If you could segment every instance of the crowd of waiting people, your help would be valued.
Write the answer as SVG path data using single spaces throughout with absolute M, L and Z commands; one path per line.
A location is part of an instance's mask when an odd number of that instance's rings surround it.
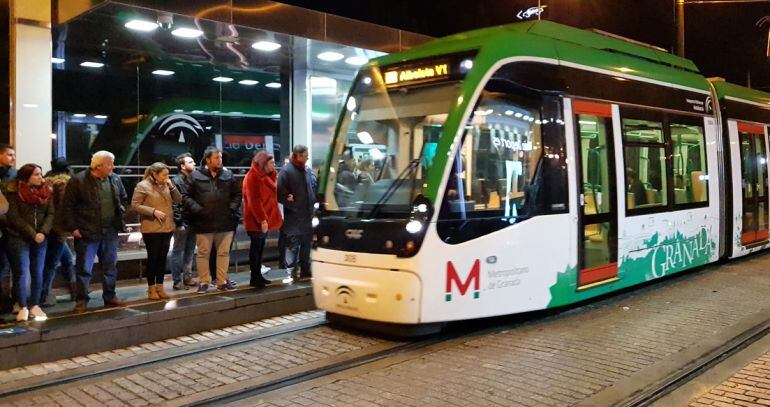
M 52 170 L 44 174 L 40 165 L 29 163 L 15 169 L 15 149 L 10 145 L 0 144 L 0 282 L 0 311 L 16 313 L 16 321 L 47 318 L 43 308 L 56 302 L 50 292 L 57 273 L 66 281 L 76 313 L 86 312 L 89 299 L 89 287 L 96 257 L 101 270 L 104 307 L 120 307 L 126 305 L 116 294 L 119 234 L 125 230 L 127 211 L 139 217 L 140 229 L 147 253 L 147 299 L 152 300 L 169 299 L 164 285 L 169 249 L 172 257 L 170 264 L 174 290 L 188 290 L 194 286 L 200 294 L 215 288 L 223 292 L 235 288 L 236 282 L 228 278 L 231 243 L 238 225 L 242 223 L 250 238 L 250 286 L 260 288 L 272 283 L 262 275 L 262 258 L 268 231 L 279 231 L 279 253 L 282 265 L 291 270 L 294 280 L 310 280 L 310 246 L 312 242 L 312 218 L 317 188 L 316 177 L 307 165 L 308 149 L 301 145 L 294 146 L 290 159 L 278 174 L 274 157 L 266 151 L 257 152 L 242 183 L 223 165 L 222 151 L 215 147 L 206 148 L 200 167 L 188 152 L 177 157 L 178 174 L 170 178 L 171 167 L 159 162 L 149 165 L 129 200 L 121 178 L 113 173 L 115 156 L 107 151 L 94 152 L 88 169 L 74 174 L 64 157 L 51 161 Z M 197 270 L 197 282 L 193 274 L 193 259 Z M 74 254 L 67 242 L 72 237 Z

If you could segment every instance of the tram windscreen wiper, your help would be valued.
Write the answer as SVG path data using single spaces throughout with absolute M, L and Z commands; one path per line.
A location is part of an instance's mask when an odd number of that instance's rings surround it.
M 403 182 L 408 178 L 411 178 L 419 167 L 420 160 L 419 159 L 412 159 L 404 169 L 398 175 L 394 182 L 386 190 L 377 202 L 373 206 L 366 218 L 372 218 L 377 212 L 398 189 Z

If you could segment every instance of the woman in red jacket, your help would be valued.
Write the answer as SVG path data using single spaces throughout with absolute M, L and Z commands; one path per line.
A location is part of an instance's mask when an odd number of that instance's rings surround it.
M 243 218 L 244 226 L 251 240 L 249 256 L 251 276 L 249 284 L 253 287 L 263 287 L 271 282 L 264 278 L 261 273 L 262 258 L 267 232 L 271 230 L 277 230 L 282 226 L 283 220 L 278 207 L 276 182 L 277 176 L 274 157 L 265 151 L 260 151 L 255 156 L 243 182 Z

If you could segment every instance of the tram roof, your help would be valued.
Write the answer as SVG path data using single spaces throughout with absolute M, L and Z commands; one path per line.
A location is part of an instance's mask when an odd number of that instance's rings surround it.
M 609 35 L 576 28 L 548 21 L 531 21 L 485 28 L 456 34 L 431 41 L 405 52 L 387 55 L 374 60 L 374 64 L 387 65 L 409 60 L 475 49 L 479 49 L 477 60 L 484 59 L 497 60 L 513 56 L 529 56 L 569 62 L 603 70 L 622 76 L 646 78 L 701 90 L 709 90 L 708 84 L 695 64 L 691 61 L 654 48 Z
M 711 79 L 712 84 L 713 84 L 719 98 L 730 97 L 756 103 L 760 103 L 770 108 L 770 93 L 763 92 L 758 90 L 730 83 L 720 79 Z

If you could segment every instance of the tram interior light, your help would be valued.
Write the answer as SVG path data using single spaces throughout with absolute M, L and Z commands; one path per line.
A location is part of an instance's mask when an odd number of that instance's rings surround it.
M 269 82 L 271 83 L 267 83 L 265 86 L 269 88 L 276 89 L 281 88 L 281 84 L 277 82 Z
M 175 73 L 174 71 L 166 70 L 158 69 L 160 70 L 156 70 L 152 71 L 152 74 L 160 76 L 169 76 L 174 74 Z
M 338 52 L 331 51 L 327 51 L 319 54 L 317 56 L 318 59 L 329 62 L 335 62 L 340 60 L 344 58 L 344 55 Z
M 80 66 L 90 68 L 100 68 L 104 66 L 104 63 L 88 61 L 87 61 L 80 63 Z
M 238 82 L 240 84 L 248 86 L 252 86 L 258 84 L 259 82 L 255 80 L 250 80 L 246 79 Z
M 366 144 L 371 144 L 373 143 L 373 139 L 370 133 L 366 132 L 367 131 L 363 131 L 356 134 L 361 143 Z
M 219 76 L 211 79 L 213 80 L 213 81 L 225 83 L 233 81 L 233 78 L 227 77 Z

